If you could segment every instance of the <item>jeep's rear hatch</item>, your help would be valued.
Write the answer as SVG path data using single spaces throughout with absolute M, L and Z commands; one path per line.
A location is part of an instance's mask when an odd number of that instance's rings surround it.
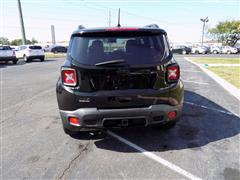
M 143 106 L 147 106 L 157 102 L 158 101 L 168 101 L 168 93 L 164 90 L 169 86 L 166 82 L 166 64 L 172 58 L 170 53 L 166 35 L 164 32 L 157 30 L 140 29 L 118 28 L 111 28 L 101 31 L 89 31 L 76 33 L 72 36 L 67 57 L 72 61 L 72 68 L 76 69 L 78 83 L 76 88 L 79 95 L 83 92 L 90 92 L 94 94 L 94 102 L 96 102 L 96 107 L 103 108 L 118 108 Z

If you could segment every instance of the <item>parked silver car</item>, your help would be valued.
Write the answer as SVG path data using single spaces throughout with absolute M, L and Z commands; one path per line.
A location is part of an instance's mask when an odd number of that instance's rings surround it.
M 15 52 L 10 46 L 4 45 L 0 45 L 0 61 L 9 62 L 7 61 L 12 61 L 14 65 L 15 64 L 16 64 L 18 60 L 16 57 Z
M 209 51 L 208 50 L 205 46 L 196 46 L 194 47 L 193 45 L 192 49 L 192 53 L 195 54 L 205 54 Z
M 236 54 L 238 52 L 237 48 L 232 47 L 228 46 L 223 46 L 221 50 L 222 53 L 225 54 Z
M 211 46 L 210 49 L 210 53 L 213 54 L 220 54 L 221 52 L 221 48 L 220 48 L 216 46 Z

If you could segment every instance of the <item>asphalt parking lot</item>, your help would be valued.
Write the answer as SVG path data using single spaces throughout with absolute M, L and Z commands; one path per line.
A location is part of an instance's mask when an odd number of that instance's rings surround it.
M 229 180 L 240 179 L 240 138 L 239 101 L 221 87 L 197 67 L 188 62 L 181 56 L 175 55 L 180 65 L 185 88 L 185 98 L 183 115 L 181 120 L 174 129 L 167 131 L 147 128 L 111 129 L 100 134 L 90 134 L 73 138 L 64 134 L 58 111 L 55 93 L 55 85 L 63 59 L 49 59 L 44 62 L 34 62 L 26 64 L 21 62 L 17 65 L 8 65 L 0 64 L 1 86 L 1 165 L 2 169 L 0 177 L 4 179 L 164 179 L 208 179 Z

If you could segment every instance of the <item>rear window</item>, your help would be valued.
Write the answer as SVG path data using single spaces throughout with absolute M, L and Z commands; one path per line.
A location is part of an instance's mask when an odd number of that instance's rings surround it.
M 43 48 L 40 46 L 29 46 L 29 49 L 38 50 Z
M 10 50 L 12 49 L 8 46 L 0 46 L 0 50 Z
M 164 57 L 169 56 L 169 48 L 165 34 L 159 34 L 157 35 L 133 36 L 119 36 L 113 37 L 115 36 L 109 37 L 82 37 L 76 36 L 71 39 L 70 48 L 69 52 L 72 58 L 76 61 L 82 64 L 90 65 L 94 65 L 98 63 L 115 60 L 123 60 L 130 65 L 139 64 L 150 64 L 160 62 Z

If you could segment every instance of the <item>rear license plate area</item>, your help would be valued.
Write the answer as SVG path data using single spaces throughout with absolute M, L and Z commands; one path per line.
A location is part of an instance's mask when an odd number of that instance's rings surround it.
M 140 118 L 122 118 L 124 119 L 118 118 L 108 118 L 103 120 L 103 126 L 106 127 L 130 127 L 141 126 L 145 126 L 146 124 L 146 118 L 142 117 L 138 117 Z

